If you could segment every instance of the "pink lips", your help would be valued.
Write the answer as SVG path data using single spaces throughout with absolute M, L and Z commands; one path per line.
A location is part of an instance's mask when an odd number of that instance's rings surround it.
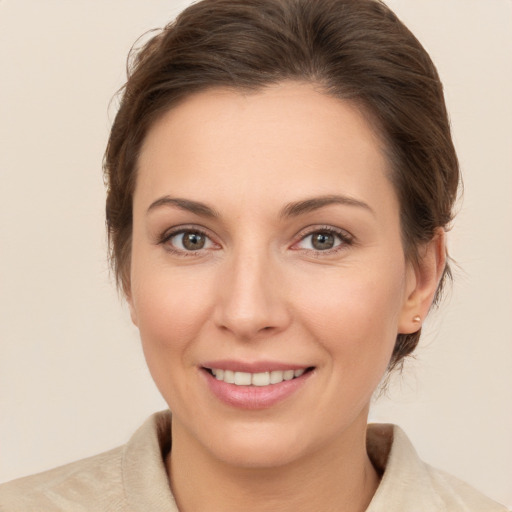
M 202 371 L 208 388 L 219 400 L 232 407 L 250 410 L 259 410 L 269 408 L 285 400 L 305 385 L 313 372 L 309 371 L 291 380 L 285 380 L 279 383 L 265 386 L 239 385 L 231 384 L 215 378 L 208 370 L 213 368 L 218 369 L 252 373 L 275 371 L 297 370 L 306 368 L 302 365 L 295 365 L 272 362 L 261 362 L 247 363 L 236 361 L 223 360 L 219 361 L 204 362 Z

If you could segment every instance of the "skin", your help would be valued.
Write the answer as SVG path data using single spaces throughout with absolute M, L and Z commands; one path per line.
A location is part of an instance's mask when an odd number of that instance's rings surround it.
M 365 432 L 370 399 L 388 365 L 397 334 L 417 331 L 414 315 L 426 316 L 444 265 L 444 240 L 442 232 L 420 251 L 423 257 L 417 267 L 406 261 L 401 241 L 398 203 L 380 140 L 362 114 L 352 104 L 329 97 L 308 84 L 284 83 L 250 94 L 220 88 L 196 94 L 165 114 L 148 132 L 140 156 L 134 200 L 133 242 L 128 300 L 133 321 L 138 326 L 149 370 L 173 413 L 173 449 L 167 463 L 172 487 L 181 511 L 222 510 L 365 510 L 378 485 L 378 477 L 365 451 Z M 267 409 L 249 410 L 229 406 L 214 396 L 206 384 L 202 362 L 221 359 L 282 362 L 315 368 L 297 392 Z M 186 250 L 181 233 L 164 239 L 173 230 L 203 231 L 208 237 L 201 251 Z M 314 250 L 311 235 L 329 229 L 338 230 L 332 250 Z M 314 208 L 290 209 L 291 204 L 337 195 L 345 199 Z M 178 198 L 201 203 L 216 213 L 212 218 L 204 209 L 167 200 Z

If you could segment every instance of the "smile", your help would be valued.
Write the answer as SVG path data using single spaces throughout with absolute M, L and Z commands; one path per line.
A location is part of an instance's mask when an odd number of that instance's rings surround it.
M 218 380 L 229 384 L 233 384 L 239 386 L 256 386 L 260 387 L 278 384 L 284 381 L 289 381 L 303 375 L 309 368 L 305 368 L 293 370 L 278 370 L 254 373 L 244 372 L 212 368 L 207 370 Z
M 307 366 L 271 361 L 248 362 L 228 360 L 206 362 L 200 367 L 207 388 L 215 397 L 228 406 L 240 409 L 253 410 L 267 409 L 285 401 L 295 395 L 306 386 L 316 372 L 314 366 Z

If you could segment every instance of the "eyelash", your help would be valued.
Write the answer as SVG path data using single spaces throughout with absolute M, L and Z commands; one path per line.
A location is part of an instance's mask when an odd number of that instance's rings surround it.
M 212 238 L 205 229 L 192 226 L 182 226 L 165 232 L 159 237 L 158 244 L 164 246 L 165 250 L 173 254 L 184 257 L 197 256 L 205 249 L 193 250 L 184 250 L 174 247 L 170 242 L 171 239 L 181 234 L 187 234 L 185 233 L 195 234 L 203 236 L 210 241 L 211 244 L 218 245 L 212 239 Z
M 294 243 L 294 246 L 297 245 L 307 239 L 307 238 L 316 234 L 328 234 L 333 235 L 339 239 L 340 243 L 329 249 L 322 250 L 296 248 L 295 251 L 303 251 L 308 254 L 318 257 L 331 255 L 339 252 L 354 244 L 355 240 L 351 234 L 344 230 L 326 225 L 324 226 L 317 226 L 309 227 L 302 231 L 298 236 L 300 237 L 298 242 Z
M 319 257 L 334 254 L 345 249 L 354 244 L 354 237 L 344 230 L 330 226 L 312 226 L 305 229 L 298 234 L 299 240 L 292 245 L 292 250 L 299 251 Z M 163 245 L 168 252 L 184 257 L 196 256 L 206 249 L 192 250 L 186 250 L 178 249 L 169 243 L 172 238 L 185 233 L 197 234 L 205 237 L 213 244 L 219 246 L 212 239 L 212 238 L 205 229 L 192 226 L 184 226 L 164 232 L 159 238 L 157 244 Z M 323 250 L 296 248 L 294 247 L 309 237 L 319 233 L 324 233 L 333 235 L 339 239 L 340 243 L 329 249 Z

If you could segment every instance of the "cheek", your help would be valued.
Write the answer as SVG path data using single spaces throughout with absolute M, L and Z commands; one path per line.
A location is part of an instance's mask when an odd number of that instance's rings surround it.
M 362 361 L 374 362 L 380 366 L 383 360 L 386 366 L 392 351 L 398 331 L 398 321 L 403 299 L 402 280 L 399 274 L 393 275 L 386 273 L 370 275 L 367 271 L 354 272 L 344 274 L 342 271 L 336 279 L 324 280 L 321 286 L 308 287 L 313 293 L 297 292 L 296 296 L 303 312 L 301 316 L 307 327 L 333 356 L 333 360 L 338 358 L 345 364 L 358 364 Z
M 155 271 L 137 277 L 138 282 L 134 299 L 138 318 L 138 325 L 145 359 L 151 375 L 158 389 L 172 410 L 178 411 L 190 395 L 190 372 L 195 369 L 192 357 L 194 342 L 199 336 L 199 331 L 203 328 L 207 309 L 206 294 L 199 292 L 201 288 L 195 283 L 186 282 L 177 275 L 170 275 L 164 271 Z
M 205 289 L 205 284 L 200 278 L 191 280 L 189 275 L 185 280 L 178 271 L 172 273 L 165 269 L 155 269 L 152 271 L 136 276 L 134 301 L 141 338 L 145 355 L 151 370 L 155 367 L 170 364 L 176 365 L 177 361 L 185 361 L 187 357 L 187 349 L 203 327 L 209 314 L 209 295 Z

